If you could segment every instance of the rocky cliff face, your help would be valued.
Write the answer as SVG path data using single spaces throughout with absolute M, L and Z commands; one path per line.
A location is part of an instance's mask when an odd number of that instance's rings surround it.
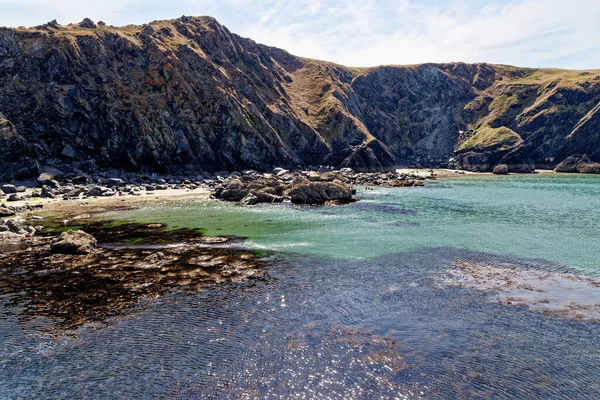
M 53 22 L 36 28 L 0 29 L 0 164 L 5 178 L 32 174 L 38 165 L 68 164 L 83 170 L 110 168 L 139 171 L 196 173 L 224 169 L 266 169 L 274 166 L 293 167 L 324 164 L 361 170 L 384 170 L 399 165 L 444 166 L 453 157 L 457 166 L 475 170 L 489 170 L 499 163 L 507 163 L 512 170 L 528 170 L 534 166 L 551 168 L 571 154 L 586 153 L 592 159 L 600 159 L 600 71 L 535 70 L 482 64 L 460 64 L 396 66 L 360 69 L 296 57 L 282 50 L 258 44 L 233 34 L 210 17 L 185 18 L 117 28 L 87 21 L 64 27 Z

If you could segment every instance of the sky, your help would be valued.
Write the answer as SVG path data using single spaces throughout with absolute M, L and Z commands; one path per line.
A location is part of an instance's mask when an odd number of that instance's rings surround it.
M 330 61 L 350 66 L 373 66 L 389 64 L 412 64 L 428 62 L 485 62 L 530 67 L 547 67 L 581 69 L 600 69 L 600 0 L 292 0 L 58 0 L 0 0 L 0 26 L 35 26 L 56 18 L 61 25 L 80 21 L 85 17 L 115 25 L 140 24 L 156 20 L 176 18 L 183 15 L 207 15 L 215 17 L 232 32 L 265 44 L 282 48 L 296 55 Z

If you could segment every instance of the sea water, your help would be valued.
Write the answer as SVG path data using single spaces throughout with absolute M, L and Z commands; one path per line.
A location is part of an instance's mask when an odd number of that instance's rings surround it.
M 51 329 L 38 329 L 27 323 L 17 309 L 4 309 L 0 317 L 0 398 L 255 398 L 306 399 L 390 398 L 459 399 L 463 398 L 528 399 L 600 398 L 600 334 L 598 322 L 576 320 L 494 301 L 493 294 L 462 287 L 439 285 L 440 279 L 456 260 L 561 273 L 600 276 L 600 178 L 591 176 L 526 176 L 453 178 L 427 182 L 425 188 L 358 188 L 361 201 L 347 206 L 304 207 L 288 205 L 239 206 L 220 202 L 189 200 L 115 214 L 110 217 L 168 224 L 172 227 L 203 228 L 206 235 L 233 235 L 246 237 L 245 247 L 273 251 L 267 271 L 270 279 L 251 286 L 214 286 L 197 293 L 173 293 L 143 303 L 127 317 L 113 320 L 102 329 L 79 328 L 75 335 L 59 335 Z

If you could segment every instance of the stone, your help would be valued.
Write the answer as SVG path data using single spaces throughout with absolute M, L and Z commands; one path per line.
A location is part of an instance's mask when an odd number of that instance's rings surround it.
M 25 186 L 20 186 L 16 187 L 17 194 L 18 193 L 25 193 L 27 189 Z
M 15 193 L 8 195 L 7 200 L 7 201 L 12 202 L 20 201 L 23 200 L 22 196 L 16 193 Z
M 70 230 L 72 231 L 63 232 L 58 239 L 58 240 L 51 245 L 51 253 L 68 254 L 88 254 L 94 251 L 97 246 L 97 242 L 94 237 L 81 230 L 76 231 Z
M 297 204 L 323 204 L 327 202 L 332 202 L 347 203 L 352 201 L 352 189 L 348 186 L 340 182 L 319 182 L 302 181 L 298 182 L 295 182 L 289 193 L 292 203 Z
M 240 199 L 240 204 L 243 205 L 247 206 L 250 205 L 254 205 L 258 203 L 259 202 L 257 197 L 251 193 L 248 193 L 241 201 Z
M 109 178 L 106 183 L 106 186 L 109 187 L 122 187 L 126 186 L 125 182 L 121 179 L 117 178 Z
M 96 28 L 96 24 L 90 19 L 88 18 L 84 18 L 79 24 L 80 27 L 83 28 L 93 29 Z
M 2 190 L 5 194 L 10 194 L 17 193 L 17 189 L 14 185 L 10 184 L 6 184 L 1 186 Z
M 27 232 L 23 227 L 20 222 L 21 222 L 19 218 L 16 218 L 12 219 L 6 219 L 5 224 L 10 231 L 16 234 L 23 235 L 27 233 Z
M 500 164 L 496 166 L 495 166 L 493 170 L 493 174 L 500 175 L 507 175 L 509 171 L 508 170 L 508 165 L 504 164 Z
M 54 188 L 59 187 L 58 180 L 62 180 L 64 176 L 63 172 L 57 169 L 53 168 L 46 168 L 37 178 L 38 183 L 40 186 L 47 185 Z
M 6 217 L 15 215 L 15 211 L 14 211 L 10 209 L 4 205 L 0 205 L 0 217 Z

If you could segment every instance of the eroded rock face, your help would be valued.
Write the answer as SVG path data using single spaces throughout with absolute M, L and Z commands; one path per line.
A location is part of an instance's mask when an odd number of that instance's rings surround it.
M 583 154 L 584 155 L 579 154 L 568 157 L 564 160 L 555 167 L 554 172 L 573 173 L 596 174 L 600 174 L 600 163 L 592 162 L 587 155 Z
M 52 253 L 67 254 L 88 254 L 92 252 L 96 249 L 97 243 L 96 239 L 92 236 L 83 231 L 71 231 L 63 232 L 58 239 L 58 240 L 51 245 L 51 249 Z
M 267 171 L 276 165 L 289 169 L 321 164 L 374 172 L 401 166 L 444 167 L 456 151 L 458 167 L 487 172 L 499 163 L 507 164 L 511 172 L 530 172 L 536 167 L 553 168 L 560 159 L 587 151 L 591 160 L 600 160 L 600 81 L 598 73 L 573 71 L 559 74 L 552 70 L 538 70 L 483 64 L 429 64 L 414 66 L 392 66 L 358 70 L 319 61 L 298 58 L 286 52 L 239 37 L 213 19 L 188 17 L 170 21 L 158 21 L 139 27 L 116 28 L 86 20 L 66 28 L 54 22 L 30 29 L 0 29 L 0 89 L 0 181 L 36 175 L 40 166 L 66 164 L 87 172 L 97 168 L 160 172 L 187 172 L 254 169 Z

